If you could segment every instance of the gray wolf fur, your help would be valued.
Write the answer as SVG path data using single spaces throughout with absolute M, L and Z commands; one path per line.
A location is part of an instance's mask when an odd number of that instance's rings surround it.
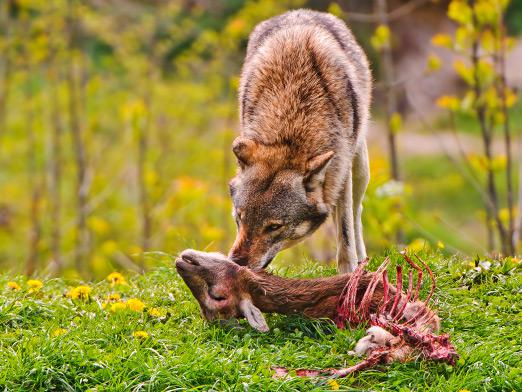
M 280 250 L 290 247 L 307 237 L 325 222 L 329 215 L 333 215 L 337 230 L 337 250 L 338 272 L 353 272 L 359 260 L 366 258 L 361 219 L 362 201 L 369 179 L 369 165 L 365 133 L 368 126 L 371 95 L 371 74 L 366 56 L 345 24 L 334 15 L 306 10 L 296 10 L 274 17 L 258 24 L 250 36 L 246 56 L 241 76 L 239 94 L 240 116 L 240 135 L 233 143 L 233 149 L 238 161 L 238 173 L 230 182 L 230 192 L 234 206 L 233 212 L 238 228 L 237 237 L 229 255 L 236 263 L 253 267 L 266 267 Z

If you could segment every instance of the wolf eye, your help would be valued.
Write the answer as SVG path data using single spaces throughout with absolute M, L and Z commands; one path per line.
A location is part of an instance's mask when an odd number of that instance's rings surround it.
M 266 231 L 269 232 L 273 232 L 278 230 L 284 226 L 282 224 L 278 224 L 274 223 L 275 224 L 271 224 L 266 227 Z

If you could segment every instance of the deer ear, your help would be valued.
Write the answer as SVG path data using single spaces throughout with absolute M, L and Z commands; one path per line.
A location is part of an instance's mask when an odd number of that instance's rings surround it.
M 311 158 L 307 161 L 306 166 L 304 178 L 303 182 L 307 191 L 312 191 L 321 183 L 324 178 L 325 171 L 334 155 L 335 155 L 334 151 L 328 151 L 328 152 L 321 154 Z
M 269 328 L 263 315 L 261 311 L 248 299 L 244 299 L 240 302 L 239 306 L 242 313 L 252 327 L 261 332 L 268 332 Z
M 232 145 L 232 149 L 237 159 L 239 164 L 242 169 L 247 166 L 251 165 L 254 152 L 256 146 L 256 142 L 250 139 L 239 136 L 234 141 Z

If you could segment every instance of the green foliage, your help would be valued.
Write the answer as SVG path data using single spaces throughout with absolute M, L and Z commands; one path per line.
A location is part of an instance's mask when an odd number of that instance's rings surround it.
M 230 245 L 234 231 L 227 186 L 236 169 L 230 146 L 236 132 L 238 75 L 248 35 L 257 22 L 303 4 L 301 0 L 241 2 L 222 2 L 220 7 L 189 6 L 176 1 L 159 2 L 152 7 L 143 2 L 131 1 L 129 9 L 108 3 L 27 0 L 14 2 L 14 8 L 4 18 L 9 17 L 9 28 L 0 35 L 0 46 L 6 48 L 8 55 L 0 60 L 0 68 L 8 59 L 13 65 L 5 76 L 10 88 L 4 118 L 5 126 L 0 131 L 0 209 L 7 217 L 0 220 L 0 266 L 22 270 L 29 253 L 28 236 L 35 223 L 30 214 L 32 188 L 41 183 L 38 222 L 41 229 L 38 244 L 38 270 L 45 271 L 52 257 L 51 231 L 57 222 L 62 234 L 60 245 L 65 264 L 64 274 L 74 277 L 75 221 L 77 216 L 75 151 L 71 142 L 71 93 L 67 78 L 70 70 L 77 82 L 76 94 L 87 167 L 87 189 L 88 270 L 100 277 L 116 266 L 135 269 L 141 260 L 143 223 L 140 199 L 140 182 L 144 183 L 151 222 L 150 248 L 176 252 L 187 247 L 223 250 Z M 52 132 L 61 127 L 61 145 L 60 222 L 53 221 L 51 210 L 54 200 L 50 189 Z M 70 7 L 74 7 L 77 46 L 71 48 Z M 30 130 L 35 134 L 32 150 L 27 142 Z M 139 156 L 144 138 L 146 146 L 142 163 Z M 28 156 L 35 156 L 33 168 L 27 161 Z M 155 262 L 146 258 L 147 267 Z M 58 112 L 54 118 L 53 104 Z
M 75 299 L 65 295 L 82 282 L 59 279 L 44 279 L 41 289 L 29 293 L 26 277 L 0 276 L 0 325 L 3 331 L 0 337 L 0 386 L 7 390 L 208 390 L 326 390 L 331 388 L 320 381 L 295 378 L 277 380 L 272 378 L 271 365 L 320 368 L 350 365 L 359 360 L 346 354 L 364 333 L 363 326 L 352 330 L 338 330 L 328 321 L 309 320 L 296 316 L 271 316 L 267 319 L 271 329 L 267 334 L 256 333 L 242 320 L 240 330 L 202 321 L 196 301 L 172 267 L 170 258 L 157 255 L 161 267 L 143 276 L 126 276 L 126 284 L 111 284 L 108 280 L 87 284 L 91 289 L 88 299 Z M 492 265 L 482 278 L 469 281 L 468 275 L 476 269 L 476 261 L 457 258 L 448 260 L 436 253 L 422 254 L 435 271 L 438 281 L 434 307 L 441 317 L 443 332 L 449 333 L 461 357 L 455 369 L 425 360 L 383 367 L 384 371 L 368 371 L 337 381 L 341 390 L 481 391 L 518 390 L 522 387 L 520 334 L 522 329 L 520 314 L 522 274 L 520 260 L 495 262 L 481 258 L 477 265 Z M 285 276 L 323 276 L 335 273 L 334 269 L 319 267 L 314 262 L 304 269 L 284 271 Z M 114 304 L 128 304 L 131 298 L 141 300 L 146 307 L 110 307 Z M 8 280 L 15 280 L 22 288 L 13 291 L 7 287 Z M 397 252 L 390 252 L 393 264 L 401 259 Z M 372 260 L 373 268 L 382 260 Z
M 512 39 L 506 36 L 505 13 L 510 0 L 479 0 L 475 1 L 451 0 L 448 9 L 447 16 L 458 24 L 454 36 L 438 34 L 433 37 L 432 44 L 450 49 L 460 56 L 454 63 L 455 72 L 465 84 L 467 88 L 462 97 L 448 96 L 440 97 L 437 102 L 439 106 L 449 110 L 450 122 L 453 131 L 457 133 L 456 120 L 459 115 L 465 115 L 474 120 L 477 128 L 480 132 L 485 156 L 471 155 L 463 158 L 475 181 L 479 179 L 484 182 L 484 207 L 487 219 L 483 219 L 487 227 L 489 247 L 494 248 L 495 238 L 494 229 L 498 236 L 501 250 L 506 254 L 514 254 L 516 246 L 514 235 L 516 218 L 512 169 L 513 161 L 510 121 L 510 111 L 515 105 L 517 98 L 516 93 L 507 86 L 505 64 L 506 54 L 512 45 Z M 507 186 L 506 202 L 499 202 L 495 173 L 499 171 L 503 172 Z M 506 155 L 494 156 L 492 147 L 495 136 L 499 131 L 503 133 L 503 147 Z M 504 208 L 508 211 L 506 220 L 502 218 Z

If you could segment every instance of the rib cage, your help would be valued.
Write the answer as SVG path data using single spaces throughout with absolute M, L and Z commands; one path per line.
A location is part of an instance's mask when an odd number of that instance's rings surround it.
M 360 263 L 343 290 L 337 306 L 337 315 L 335 321 L 337 327 L 342 329 L 349 325 L 358 325 L 366 323 L 379 327 L 389 332 L 394 337 L 385 345 L 371 350 L 365 359 L 353 366 L 340 369 L 326 369 L 322 370 L 302 369 L 295 370 L 296 375 L 302 377 L 344 377 L 350 374 L 381 364 L 386 364 L 398 360 L 404 362 L 418 357 L 443 362 L 454 365 L 458 355 L 450 341 L 448 335 L 437 335 L 430 329 L 430 324 L 436 315 L 428 306 L 436 287 L 436 281 L 432 271 L 424 261 L 415 254 L 418 264 L 404 252 L 400 253 L 411 268 L 408 272 L 407 292 L 403 294 L 403 269 L 399 264 L 396 268 L 396 282 L 393 286 L 395 290 L 390 290 L 392 285 L 389 280 L 388 273 L 389 258 L 385 259 L 374 274 L 359 304 L 356 303 L 357 292 L 361 278 L 365 272 L 368 259 Z M 370 313 L 370 303 L 381 276 L 383 288 L 383 298 L 375 313 Z M 423 301 L 418 302 L 424 271 L 428 272 L 431 282 L 430 292 Z M 288 369 L 281 367 L 274 367 L 274 377 L 281 377 L 288 374 Z M 407 316 L 404 311 L 413 303 L 419 308 L 413 315 Z M 414 271 L 418 272 L 415 285 L 414 283 Z M 393 301 L 389 291 L 395 291 Z

